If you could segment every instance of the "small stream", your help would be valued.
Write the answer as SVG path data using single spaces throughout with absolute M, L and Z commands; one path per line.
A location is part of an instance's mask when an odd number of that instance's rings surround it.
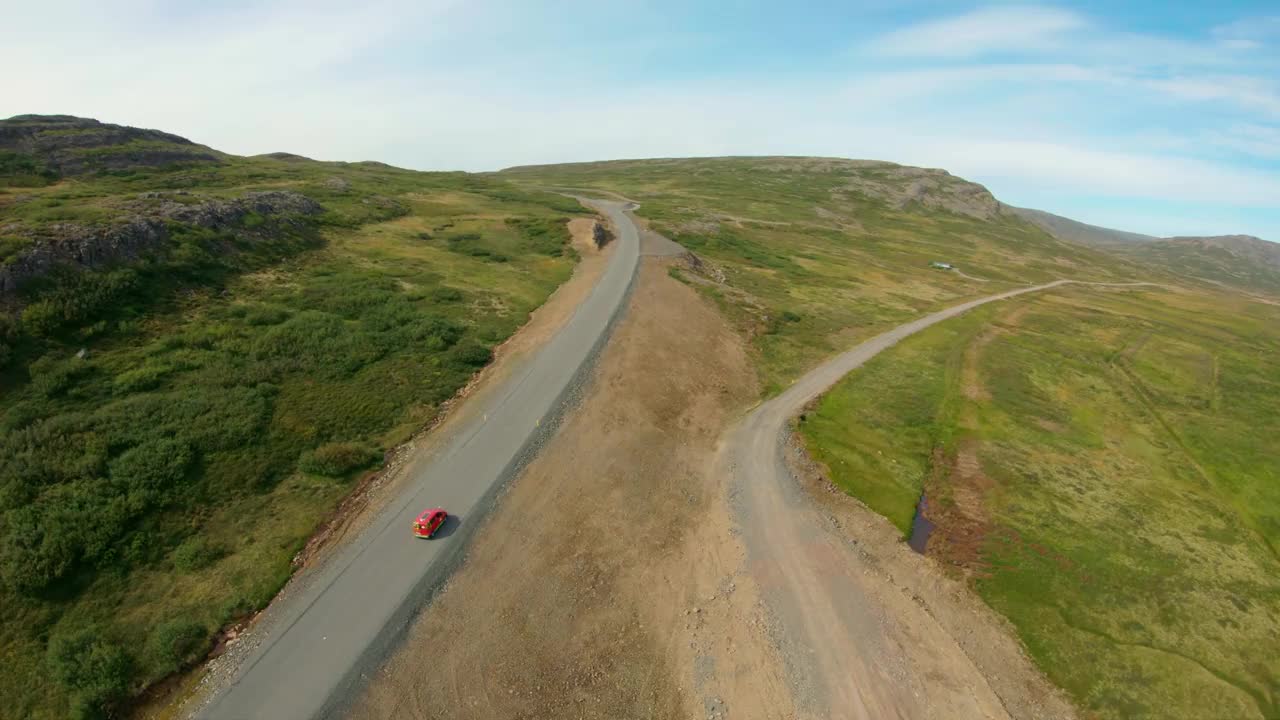
M 934 523 L 925 517 L 927 501 L 923 490 L 913 517 L 908 543 L 911 548 L 920 554 L 924 554 L 926 549 L 929 538 L 935 527 Z

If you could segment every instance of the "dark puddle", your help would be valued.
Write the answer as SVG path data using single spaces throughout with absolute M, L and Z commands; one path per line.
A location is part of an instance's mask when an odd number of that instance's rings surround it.
M 927 500 L 923 491 L 913 517 L 908 543 L 911 548 L 920 554 L 924 554 L 929 538 L 935 527 L 934 523 L 925 516 Z

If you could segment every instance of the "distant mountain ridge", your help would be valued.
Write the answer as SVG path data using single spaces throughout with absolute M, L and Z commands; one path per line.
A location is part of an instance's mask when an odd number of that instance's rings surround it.
M 1159 237 L 1123 231 L 1087 224 L 1040 210 L 1004 205 L 1005 208 L 1044 230 L 1058 239 L 1103 249 L 1193 279 L 1254 291 L 1280 293 L 1280 244 L 1249 235 L 1193 236 Z
M 1041 210 L 1011 206 L 1006 204 L 1004 208 L 1024 218 L 1060 239 L 1101 247 L 1109 247 L 1119 244 L 1154 241 L 1161 239 L 1153 236 L 1119 230 L 1088 224 Z

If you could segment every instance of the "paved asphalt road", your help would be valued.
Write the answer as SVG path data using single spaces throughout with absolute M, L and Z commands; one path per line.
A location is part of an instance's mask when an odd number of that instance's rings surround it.
M 409 485 L 362 534 L 300 584 L 297 591 L 273 605 L 261 626 L 264 636 L 239 667 L 231 683 L 212 698 L 198 716 L 212 720 L 280 720 L 326 717 L 340 713 L 366 674 L 373 672 L 400 636 L 412 616 L 459 563 L 467 539 L 500 487 L 544 438 L 605 340 L 629 293 L 638 265 L 639 237 L 621 202 L 592 201 L 592 205 L 609 216 L 618 232 L 618 244 L 599 282 L 564 327 L 542 348 L 511 373 L 500 388 L 479 400 L 487 406 L 469 414 L 476 419 L 456 433 L 430 462 L 422 465 Z M 410 523 L 421 510 L 438 505 L 456 515 L 435 540 L 414 539 Z
M 917 693 L 911 692 L 910 681 L 888 675 L 894 651 L 881 624 L 883 615 L 873 610 L 855 561 L 843 554 L 855 551 L 841 538 L 832 537 L 815 506 L 793 478 L 783 458 L 788 422 L 816 397 L 853 370 L 901 340 L 932 325 L 989 302 L 1076 282 L 1062 280 L 988 296 L 939 311 L 881 334 L 828 361 L 796 381 L 784 392 L 759 406 L 729 432 L 721 457 L 723 471 L 729 474 L 734 511 L 747 548 L 748 564 L 762 591 L 774 622 L 798 704 L 815 717 L 877 719 L 924 717 L 928 713 Z M 978 676 L 956 702 L 956 717 L 1004 717 L 1002 705 Z M 932 629 L 921 626 L 906 629 L 919 643 Z

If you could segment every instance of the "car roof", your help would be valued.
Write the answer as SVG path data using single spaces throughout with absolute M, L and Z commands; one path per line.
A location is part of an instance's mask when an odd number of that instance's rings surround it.
M 445 512 L 440 508 L 433 508 L 425 510 L 419 514 L 418 519 L 422 519 L 427 518 L 435 514 Z

